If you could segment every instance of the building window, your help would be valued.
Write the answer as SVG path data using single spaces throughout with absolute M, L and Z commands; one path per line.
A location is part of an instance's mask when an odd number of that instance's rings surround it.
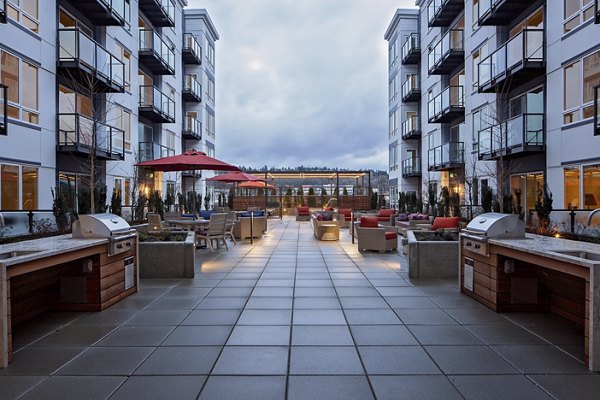
M 215 149 L 212 147 L 208 146 L 206 147 L 207 151 L 206 152 L 209 157 L 214 157 L 215 155 Z
M 489 127 L 491 119 L 489 114 L 490 112 L 489 106 L 487 104 L 472 112 L 473 120 L 473 130 L 472 135 L 473 149 L 475 152 L 478 148 L 479 132 L 480 131 Z
M 583 192 L 584 208 L 596 208 L 600 206 L 600 164 L 593 165 L 588 165 L 583 167 Z
M 600 164 L 593 164 L 591 165 L 567 167 L 564 170 L 564 202 L 565 208 L 576 208 L 593 209 L 600 206 Z
M 34 167 L 2 164 L 0 166 L 0 210 L 34 210 L 38 208 L 38 168 Z
M 34 124 L 39 124 L 38 99 L 38 68 L 30 63 L 21 60 L 17 57 L 5 51 L 0 51 L 0 57 L 1 61 L 0 66 L 0 79 L 2 84 L 8 86 L 8 95 L 7 93 L 8 106 L 7 113 L 9 117 Z
M 8 0 L 7 11 L 8 16 L 15 21 L 17 21 L 33 32 L 38 33 L 39 31 L 39 13 L 38 0 Z
M 394 66 L 397 61 L 398 56 L 397 43 L 397 39 L 394 39 L 390 45 L 389 50 L 389 66 L 390 68 Z
M 124 194 L 123 199 L 125 207 L 126 206 L 130 206 L 131 204 L 131 183 L 130 179 L 125 179 L 124 182 Z
M 594 6 L 594 0 L 564 0 L 564 20 L 563 25 L 564 29 L 564 33 L 566 33 L 585 22 L 593 18 L 595 13 Z
M 206 93 L 210 101 L 213 102 L 215 101 L 215 84 L 214 79 L 211 78 L 207 76 L 207 83 L 208 81 L 207 88 L 207 93 Z
M 389 136 L 391 137 L 396 135 L 398 130 L 398 121 L 397 114 L 398 116 L 398 112 L 397 110 L 395 111 L 389 115 Z
M 479 71 L 478 64 L 488 56 L 488 45 L 487 41 L 483 44 L 476 50 L 472 54 L 472 67 L 473 75 L 472 90 L 477 91 L 479 84 Z
M 130 90 L 131 72 L 131 53 L 121 45 L 115 42 L 115 53 L 116 57 L 124 63 L 124 72 L 125 76 L 123 78 L 125 90 Z
M 594 87 L 600 84 L 600 50 L 570 64 L 564 67 L 564 124 L 576 122 L 582 119 L 591 118 L 594 116 Z
M 391 102 L 395 101 L 396 98 L 398 93 L 397 90 L 397 83 L 396 85 L 397 77 L 399 76 L 396 76 L 390 80 L 389 85 L 389 101 Z
M 167 148 L 174 151 L 175 149 L 175 133 L 174 133 L 170 131 L 166 131 L 165 144 Z
M 535 204 L 538 200 L 539 194 L 543 192 L 544 182 L 544 175 L 541 171 L 537 173 L 533 173 L 513 175 L 511 176 L 510 181 L 513 204 L 521 208 L 525 220 L 528 221 L 529 217 L 535 209 Z
M 211 112 L 207 112 L 206 130 L 209 136 L 215 137 L 215 116 Z
M 131 116 L 130 112 L 125 110 L 120 107 L 115 107 L 115 127 L 124 131 L 124 136 L 125 142 L 122 147 L 117 144 L 117 148 L 121 148 L 127 150 L 131 150 Z
M 206 58 L 211 67 L 213 67 L 214 69 L 215 63 L 215 51 L 214 46 L 211 42 L 207 40 L 207 45 Z
M 579 167 L 568 167 L 564 169 L 564 207 L 567 209 L 573 208 L 578 209 L 580 206 L 580 174 Z

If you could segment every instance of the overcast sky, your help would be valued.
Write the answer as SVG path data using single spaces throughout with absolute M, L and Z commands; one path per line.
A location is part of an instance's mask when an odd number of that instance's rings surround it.
M 388 127 L 387 42 L 382 38 L 397 8 L 413 6 L 413 0 L 189 0 L 190 7 L 206 8 L 221 37 L 216 44 L 216 151 L 217 157 L 234 164 L 256 167 L 311 165 L 358 169 L 366 168 L 387 169 L 388 159 L 387 131 Z

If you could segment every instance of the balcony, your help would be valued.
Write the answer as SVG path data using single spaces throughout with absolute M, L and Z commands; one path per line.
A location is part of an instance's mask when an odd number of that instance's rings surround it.
M 421 136 L 420 121 L 418 115 L 412 115 L 406 120 L 402 124 L 402 137 L 404 140 L 419 139 Z
M 464 142 L 449 142 L 436 147 L 428 151 L 428 158 L 429 156 L 428 167 L 429 171 L 443 171 L 464 167 Z
M 148 67 L 153 74 L 158 75 L 175 75 L 175 54 L 173 48 L 165 41 L 154 30 L 144 29 L 139 29 L 139 61 Z
M 448 74 L 459 67 L 464 65 L 464 30 L 449 30 L 433 48 L 429 52 L 428 57 L 429 75 L 443 75 Z
M 421 157 L 412 158 L 408 159 L 402 161 L 402 176 L 405 178 L 416 177 L 420 177 L 422 173 L 421 168 Z
M 194 117 L 190 115 L 187 115 L 184 122 L 184 125 L 182 134 L 184 139 L 201 140 L 202 138 L 202 124 Z
M 402 86 L 402 102 L 415 102 L 419 101 L 421 96 L 421 92 L 419 74 L 409 74 L 406 79 Z
M 501 123 L 479 131 L 478 146 L 478 158 L 481 160 L 490 160 L 497 159 L 501 157 L 512 158 L 545 151 L 545 143 L 544 114 L 523 114 Z
M 175 154 L 174 150 L 160 144 L 152 142 L 139 142 L 139 152 L 140 162 L 149 161 L 171 156 L 174 156 Z
M 429 123 L 445 123 L 450 122 L 460 117 L 464 118 L 465 111 L 464 94 L 464 86 L 449 86 L 433 99 L 428 102 L 428 119 Z
M 428 22 L 429 27 L 448 27 L 464 8 L 464 0 L 432 0 L 427 4 Z
M 200 170 L 195 170 L 191 171 L 183 171 L 182 173 L 182 177 L 185 178 L 195 178 L 197 179 L 202 178 L 202 171 Z
M 58 126 L 57 151 L 66 153 L 83 155 L 86 156 L 95 152 L 95 156 L 100 159 L 109 160 L 124 160 L 125 131 L 94 120 L 83 115 L 70 113 L 72 114 L 58 114 Z
M 525 29 L 503 45 L 478 64 L 479 74 L 478 92 L 483 93 L 495 93 L 506 92 L 512 87 L 516 87 L 546 73 L 545 66 L 544 29 Z
M 175 27 L 175 6 L 172 0 L 139 0 L 139 8 L 154 26 L 165 27 Z
M 130 3 L 123 0 L 79 0 L 71 2 L 78 10 L 83 14 L 95 25 L 106 26 L 124 26 L 130 17 Z
M 187 74 L 184 80 L 184 86 L 182 92 L 182 97 L 184 101 L 189 102 L 201 102 L 202 98 L 202 93 L 201 86 L 197 79 L 195 75 Z
M 485 26 L 502 26 L 507 25 L 510 23 L 526 9 L 536 1 L 534 0 L 479 0 L 477 4 L 477 13 L 478 25 Z
M 6 13 L 7 7 L 7 0 L 0 0 L 0 23 L 7 23 L 7 11 Z
M 111 54 L 91 38 L 77 29 L 69 28 L 67 29 L 59 29 L 58 35 L 59 41 L 59 50 L 58 71 L 69 81 L 73 81 L 90 91 L 120 93 L 124 92 L 124 82 L 125 70 L 124 63 Z
M 600 85 L 599 85 L 594 88 L 594 135 L 600 135 Z
M 175 123 L 175 102 L 166 95 L 156 88 L 152 86 L 139 86 L 139 114 L 155 123 Z
M 402 47 L 401 51 L 402 61 L 401 61 L 403 65 L 412 64 L 418 64 L 420 61 L 420 51 L 421 53 L 419 34 L 417 33 L 411 33 L 407 38 Z
M 182 50 L 182 54 L 184 63 L 189 64 L 201 65 L 201 48 L 195 36 L 187 32 L 184 36 L 184 42 Z
M 8 113 L 7 104 L 8 88 L 6 85 L 0 84 L 0 135 L 8 135 Z

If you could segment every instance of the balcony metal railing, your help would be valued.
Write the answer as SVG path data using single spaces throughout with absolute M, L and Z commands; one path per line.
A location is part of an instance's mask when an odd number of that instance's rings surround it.
M 464 86 L 449 86 L 428 103 L 428 119 L 430 123 L 442 123 L 449 122 L 457 117 L 464 116 L 465 109 Z
M 464 142 L 449 142 L 436 147 L 428 151 L 428 162 L 429 170 L 440 170 L 456 168 L 464 165 Z
M 487 57 L 478 64 L 479 81 L 478 86 L 480 92 L 498 91 L 504 91 L 508 90 L 508 86 L 521 84 L 540 73 L 545 73 L 545 60 L 544 29 L 526 29 L 508 41 Z
M 151 69 L 154 74 L 163 75 L 174 75 L 175 71 L 175 52 L 171 45 L 161 38 L 161 37 L 156 31 L 148 29 L 139 29 L 139 51 L 140 61 L 147 65 Z
M 421 96 L 420 79 L 419 74 L 409 74 L 406 79 L 402 86 L 402 100 L 405 102 L 410 102 L 419 101 Z
M 412 177 L 421 176 L 422 172 L 421 163 L 421 157 L 416 157 L 414 158 L 410 158 L 402 161 L 402 173 L 403 177 Z
M 594 135 L 600 135 L 600 85 L 599 85 L 594 88 Z
M 123 0 L 78 0 L 72 2 L 72 5 L 85 15 L 96 25 L 104 25 L 111 26 L 118 25 L 123 26 L 130 18 L 130 2 Z
M 544 127 L 545 119 L 544 114 L 525 113 L 498 124 L 479 131 L 478 136 L 478 155 L 479 159 L 492 159 L 504 155 L 508 156 L 512 155 L 543 151 L 545 146 L 545 131 Z
M 406 140 L 411 139 L 418 139 L 421 135 L 420 120 L 418 115 L 412 115 L 406 120 L 402 124 L 402 138 Z
M 98 89 L 111 92 L 124 92 L 124 84 L 125 68 L 124 63 L 107 51 L 107 50 L 84 33 L 77 29 L 73 28 L 66 28 L 64 29 L 59 29 L 59 66 L 66 74 L 66 79 L 73 79 L 78 81 L 82 84 L 90 84 L 93 82 L 99 83 Z M 90 81 L 87 77 L 92 77 L 94 81 Z
M 202 98 L 202 90 L 201 85 L 198 81 L 196 75 L 186 74 L 184 81 L 184 85 L 182 93 L 183 100 L 190 102 L 194 101 L 196 102 L 200 102 Z
M 464 64 L 464 31 L 461 29 L 453 29 L 446 32 L 443 36 L 428 53 L 428 66 L 430 74 L 447 74 L 459 66 Z
M 58 150 L 68 152 L 77 152 L 88 154 L 94 150 L 96 156 L 107 159 L 124 159 L 124 153 L 125 133 L 124 131 L 80 114 L 72 113 L 63 113 L 58 115 L 58 123 L 59 127 L 57 140 L 58 144 Z
M 190 33 L 185 33 L 184 36 L 184 42 L 182 50 L 183 59 L 186 64 L 195 64 L 200 65 L 202 57 L 201 48 L 196 37 Z
M 0 23 L 7 23 L 7 11 L 6 13 L 7 7 L 7 0 L 0 0 Z
M 418 33 L 411 33 L 406 39 L 402 47 L 401 52 L 401 56 L 402 64 L 414 64 L 419 63 L 420 59 L 420 37 Z
M 507 25 L 516 17 L 528 7 L 536 1 L 534 0 L 479 0 L 476 5 L 476 16 L 478 25 L 486 26 L 503 25 Z
M 464 8 L 464 0 L 432 0 L 427 4 L 428 22 L 429 27 L 438 27 L 449 26 L 452 22 L 460 13 Z
M 139 142 L 139 148 L 140 162 L 149 161 L 176 155 L 174 150 L 160 144 L 152 142 Z
M 172 0 L 139 0 L 139 8 L 154 26 L 158 26 L 165 27 L 163 26 L 175 27 L 175 6 Z
M 202 138 L 202 126 L 201 122 L 191 115 L 186 115 L 183 133 L 184 138 L 190 139 L 201 140 Z
M 139 87 L 139 110 L 142 115 L 150 119 L 154 122 L 169 123 L 175 122 L 175 101 L 153 86 L 144 85 Z
M 6 85 L 0 84 L 0 135 L 8 135 L 8 113 L 7 104 L 8 88 Z

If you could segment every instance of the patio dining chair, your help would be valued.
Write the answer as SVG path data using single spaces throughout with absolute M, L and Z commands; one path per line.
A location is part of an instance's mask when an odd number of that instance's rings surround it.
M 226 242 L 225 237 L 227 218 L 227 214 L 218 213 L 211 214 L 208 226 L 205 231 L 196 231 L 196 238 L 197 246 L 200 241 L 204 241 L 213 253 L 214 250 L 213 241 L 217 240 L 217 248 L 219 248 L 221 241 L 228 251 L 228 246 Z
M 233 229 L 235 225 L 236 219 L 236 213 L 233 211 L 228 211 L 227 214 L 226 221 L 225 238 L 230 237 L 235 246 L 237 243 L 235 237 L 233 233 Z
M 184 231 L 180 228 L 170 227 L 165 224 L 162 220 L 160 214 L 156 213 L 147 213 L 148 227 L 147 226 L 148 233 L 154 233 L 173 232 L 177 232 Z

